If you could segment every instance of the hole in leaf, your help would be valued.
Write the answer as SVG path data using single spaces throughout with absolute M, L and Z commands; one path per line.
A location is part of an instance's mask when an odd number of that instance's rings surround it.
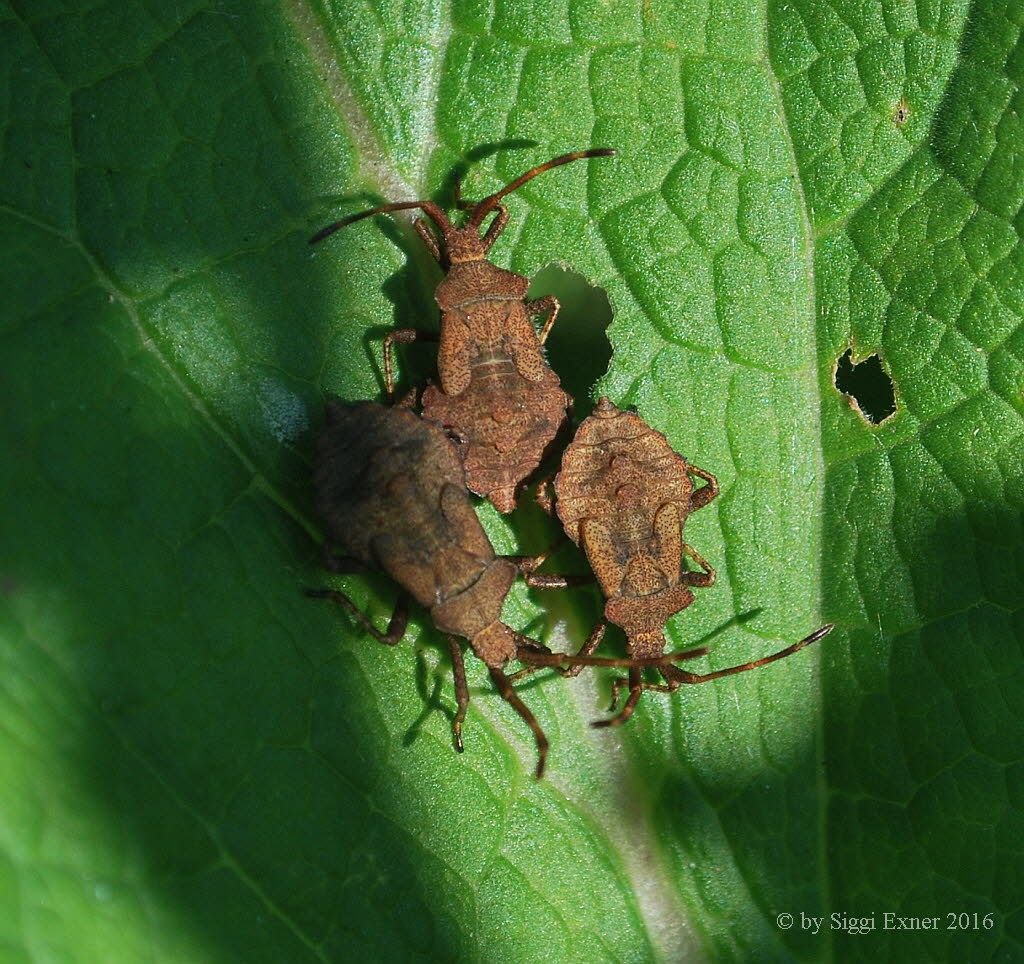
M 544 268 L 533 278 L 527 297 L 531 300 L 550 294 L 558 298 L 561 308 L 545 345 L 548 362 L 559 376 L 563 388 L 575 401 L 574 418 L 586 417 L 593 407 L 590 394 L 594 384 L 607 371 L 612 355 L 612 347 L 605 334 L 612 319 L 612 310 L 606 293 L 602 288 L 590 285 L 582 275 L 553 264 Z
M 873 354 L 855 365 L 852 360 L 853 349 L 851 348 L 837 360 L 834 377 L 835 388 L 850 399 L 852 406 L 871 424 L 880 424 L 895 413 L 896 405 L 893 381 L 884 368 L 878 354 Z
M 910 115 L 910 110 L 909 106 L 905 100 L 901 98 L 893 112 L 893 121 L 897 127 L 901 127 L 905 125 L 909 119 Z

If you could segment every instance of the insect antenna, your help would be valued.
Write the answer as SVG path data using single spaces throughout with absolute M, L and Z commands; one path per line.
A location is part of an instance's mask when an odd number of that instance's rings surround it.
M 621 658 L 580 655 L 522 650 L 517 653 L 516 660 L 530 666 L 540 668 L 562 666 L 585 666 L 643 668 L 660 668 L 673 662 L 705 656 L 711 651 L 707 646 L 695 649 L 670 653 L 655 657 L 633 657 Z M 805 640 L 801 645 L 807 645 Z
M 496 208 L 501 198 L 513 192 L 538 175 L 550 169 L 583 159 L 595 157 L 613 156 L 617 154 L 617 150 L 605 148 L 596 148 L 587 150 L 568 153 L 548 161 L 526 172 L 495 193 L 481 200 L 476 207 L 466 226 L 479 227 L 489 212 Z
M 389 203 L 349 216 L 331 224 L 319 231 L 309 239 L 309 244 L 315 244 L 325 239 L 343 227 L 377 214 L 410 209 L 420 209 L 433 220 L 443 234 L 451 229 L 451 225 L 445 214 L 438 205 L 430 201 L 410 201 Z
M 699 683 L 708 682 L 722 677 L 752 670 L 784 658 L 817 641 L 831 633 L 835 625 L 830 623 L 824 625 L 817 630 L 801 640 L 782 650 L 765 657 L 743 664 L 704 674 L 692 674 L 679 671 L 685 678 L 680 681 L 686 683 Z

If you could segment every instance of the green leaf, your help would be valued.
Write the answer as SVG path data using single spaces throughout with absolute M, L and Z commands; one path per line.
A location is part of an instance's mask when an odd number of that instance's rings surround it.
M 1024 671 L 1024 249 L 1021 245 L 1024 16 L 1015 4 L 767 2 L 340 2 L 12 3 L 2 13 L 0 481 L 5 495 L 0 526 L 0 955 L 5 960 L 118 961 L 1016 959 L 1023 955 Z M 513 219 L 492 257 L 527 276 L 562 263 L 609 295 L 612 365 L 591 391 L 630 405 L 722 485 L 722 497 L 687 522 L 686 539 L 718 569 L 718 582 L 668 625 L 675 647 L 713 636 L 712 669 L 762 656 L 831 620 L 836 632 L 788 661 L 671 695 L 647 694 L 628 727 L 598 732 L 612 673 L 536 680 L 521 691 L 553 741 L 548 778 L 534 783 L 530 735 L 473 659 L 465 755 L 451 752 L 451 671 L 444 643 L 420 612 L 400 647 L 379 647 L 338 611 L 303 597 L 307 586 L 342 584 L 383 626 L 396 592 L 382 575 L 333 580 L 319 569 L 309 470 L 324 397 L 380 398 L 380 340 L 392 326 L 435 325 L 436 267 L 401 217 L 367 220 L 310 249 L 313 230 L 382 199 L 449 198 L 454 173 L 477 198 L 551 155 L 596 145 L 620 152 L 547 173 L 508 199 Z M 510 623 L 564 649 L 578 645 L 601 609 L 594 590 L 536 593 L 517 586 L 504 612 Z M 832 385 L 836 361 L 852 347 L 854 362 L 877 352 L 895 387 L 896 415 L 872 426 Z M 540 552 L 555 530 L 526 507 L 507 520 L 479 507 L 500 551 Z M 884 915 L 939 919 L 933 930 L 886 931 Z M 574 330 L 557 325 L 551 358 L 573 360 Z M 407 371 L 429 370 L 431 351 L 403 353 Z

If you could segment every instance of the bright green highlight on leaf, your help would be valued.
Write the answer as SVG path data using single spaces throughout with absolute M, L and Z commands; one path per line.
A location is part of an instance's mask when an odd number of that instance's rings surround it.
M 353 2 L 11 3 L 0 13 L 3 141 L 0 150 L 0 485 L 0 956 L 6 961 L 546 961 L 1011 960 L 1023 954 L 1024 594 L 1024 253 L 1020 239 L 1024 17 L 1014 3 L 635 0 Z M 465 755 L 451 751 L 453 696 L 446 647 L 419 613 L 400 647 L 385 649 L 302 590 L 332 582 L 319 568 L 309 469 L 324 397 L 380 398 L 380 341 L 391 327 L 434 326 L 437 269 L 401 217 L 363 221 L 313 249 L 305 241 L 321 225 L 384 200 L 449 199 L 455 171 L 473 199 L 561 152 L 600 145 L 620 153 L 548 172 L 510 198 L 511 224 L 492 252 L 495 262 L 531 276 L 558 262 L 608 293 L 612 365 L 592 391 L 633 406 L 694 463 L 718 475 L 723 496 L 687 522 L 686 539 L 718 569 L 719 581 L 667 628 L 673 646 L 714 643 L 702 666 L 716 669 L 766 654 L 832 620 L 835 634 L 787 662 L 668 696 L 648 693 L 623 731 L 598 733 L 613 674 L 539 678 L 522 691 L 553 743 L 548 780 L 535 785 L 530 735 L 473 659 Z M 601 611 L 596 590 L 539 593 L 517 585 L 504 612 L 508 622 L 563 649 L 577 646 Z M 877 352 L 895 385 L 897 414 L 869 427 L 832 385 L 835 362 L 852 347 L 854 360 Z M 479 507 L 499 552 L 543 551 L 556 529 L 527 505 L 510 520 Z M 779 927 L 782 914 L 875 916 L 872 933 Z M 341 581 L 381 626 L 396 594 L 384 576 Z M 882 914 L 941 918 L 935 931 L 884 931 Z M 430 345 L 400 355 L 409 378 L 431 371 Z M 991 915 L 992 928 L 947 929 L 949 913 Z M 580 556 L 563 550 L 553 568 L 582 568 Z

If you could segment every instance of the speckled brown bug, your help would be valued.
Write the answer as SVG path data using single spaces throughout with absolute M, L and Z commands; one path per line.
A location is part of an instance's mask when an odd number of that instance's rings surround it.
M 340 220 L 318 232 L 309 243 L 320 242 L 340 228 L 379 213 L 418 208 L 436 224 L 438 237 L 421 217 L 412 225 L 445 274 L 434 295 L 441 310 L 438 384 L 428 386 L 422 397 L 423 414 L 440 422 L 461 445 L 469 489 L 490 499 L 502 513 L 514 509 L 519 485 L 538 465 L 564 422 L 569 399 L 540 351 L 557 317 L 560 305 L 552 295 L 526 302 L 529 279 L 488 262 L 487 254 L 508 223 L 510 213 L 500 200 L 544 171 L 582 159 L 615 155 L 612 149 L 593 149 L 561 155 L 524 173 L 500 190 L 476 203 L 456 202 L 470 213 L 463 227 L 456 227 L 437 204 L 426 200 L 386 204 Z M 413 328 L 392 331 L 384 340 L 385 381 L 389 398 L 394 392 L 392 345 L 436 336 Z M 549 314 L 539 336 L 530 319 Z M 483 223 L 494 212 L 494 217 L 484 232 Z
M 463 466 L 440 425 L 401 407 L 391 408 L 368 402 L 350 404 L 330 402 L 319 441 L 315 479 L 318 511 L 325 524 L 324 565 L 337 574 L 381 568 L 404 589 L 385 632 L 380 632 L 345 594 L 335 589 L 308 590 L 310 597 L 331 599 L 349 611 L 371 635 L 384 644 L 397 645 L 406 631 L 409 595 L 428 610 L 436 627 L 447 636 L 458 704 L 453 727 L 456 749 L 463 750 L 461 731 L 470 698 L 458 636 L 468 639 L 475 654 L 485 663 L 498 690 L 532 730 L 538 750 L 537 778 L 543 775 L 549 743 L 538 721 L 517 695 L 503 669 L 512 659 L 536 667 L 557 663 L 636 666 L 636 661 L 554 655 L 542 644 L 509 628 L 500 618 L 507 593 L 521 568 L 518 560 L 497 556 L 474 512 L 465 488 Z M 534 585 L 548 586 L 550 577 L 526 577 Z M 641 661 L 641 665 L 663 665 L 664 659 Z
M 608 621 L 626 631 L 628 655 L 638 660 L 626 679 L 618 679 L 614 685 L 613 709 L 622 685 L 628 685 L 629 696 L 619 715 L 593 723 L 597 726 L 616 726 L 629 719 L 644 689 L 672 693 L 682 685 L 707 682 L 728 675 L 748 671 L 790 655 L 827 635 L 833 627 L 829 624 L 781 651 L 751 662 L 705 674 L 690 673 L 667 663 L 657 667 L 666 683 L 656 684 L 641 681 L 641 667 L 664 652 L 664 623 L 694 602 L 692 588 L 712 586 L 716 571 L 683 539 L 683 527 L 689 514 L 707 505 L 719 494 L 717 479 L 710 473 L 690 463 L 672 449 L 664 435 L 651 429 L 638 415 L 620 410 L 603 397 L 590 417 L 583 422 L 565 453 L 555 484 L 557 512 L 568 536 L 583 549 L 607 599 L 603 615 L 578 655 L 589 656 L 602 640 Z M 670 655 L 673 661 L 706 654 L 706 647 Z M 684 568 L 687 555 L 697 563 L 701 572 Z M 543 555 L 525 566 L 532 570 L 544 561 Z M 549 576 L 547 586 L 559 585 L 559 576 Z M 706 484 L 695 490 L 692 478 L 702 479 Z

